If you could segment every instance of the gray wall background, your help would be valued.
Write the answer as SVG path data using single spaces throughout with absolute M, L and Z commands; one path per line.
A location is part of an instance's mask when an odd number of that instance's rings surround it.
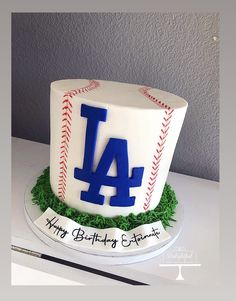
M 73 78 L 92 78 L 127 82 L 151 86 L 171 92 L 188 100 L 189 106 L 183 127 L 176 148 L 171 167 L 172 171 L 212 180 L 219 181 L 219 40 L 214 38 L 219 36 L 218 21 L 218 14 L 156 13 L 13 13 L 12 17 L 12 135 L 18 137 L 49 144 L 49 104 L 50 82 L 60 79 Z

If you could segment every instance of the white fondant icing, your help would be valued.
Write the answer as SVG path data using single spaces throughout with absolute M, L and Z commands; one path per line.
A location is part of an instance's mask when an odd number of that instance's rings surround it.
M 130 212 L 136 214 L 153 209 L 158 205 L 168 173 L 172 158 L 187 108 L 187 102 L 183 99 L 170 93 L 155 89 L 149 89 L 146 95 L 139 90 L 142 86 L 124 83 L 98 80 L 94 82 L 83 79 L 58 80 L 51 84 L 51 120 L 50 179 L 52 190 L 59 198 L 70 206 L 84 212 L 112 217 L 119 215 L 127 216 Z M 95 170 L 107 143 L 110 138 L 119 138 L 128 140 L 129 172 L 130 177 L 132 168 L 137 167 L 145 167 L 141 187 L 130 188 L 130 196 L 136 196 L 134 207 L 113 207 L 109 205 L 109 197 L 117 194 L 114 187 L 102 186 L 100 191 L 105 197 L 104 205 L 98 205 L 80 200 L 80 194 L 83 189 L 87 191 L 89 184 L 74 178 L 74 167 L 82 168 L 84 155 L 85 136 L 87 119 L 80 116 L 81 104 L 107 109 L 107 121 L 99 123 L 97 141 L 95 150 L 94 165 Z M 74 90 L 88 86 L 85 90 L 80 89 L 68 98 L 73 107 L 69 110 L 63 108 L 68 103 L 63 103 L 63 96 L 68 91 Z M 66 162 L 59 164 L 66 158 L 62 158 L 61 149 L 63 139 L 67 139 L 67 153 Z M 63 137 L 62 127 L 66 123 L 69 127 L 69 137 Z M 113 163 L 109 171 L 109 175 L 116 176 L 116 164 Z M 66 165 L 64 169 L 66 174 L 62 180 L 60 177 L 61 168 Z M 164 141 L 163 148 L 158 148 L 158 144 Z M 164 105 L 158 104 L 157 99 L 161 101 Z M 153 181 L 149 180 L 154 172 Z M 63 185 L 59 186 L 60 178 Z M 150 100 L 150 95 L 155 98 Z M 63 121 L 64 116 L 68 121 Z
M 169 234 L 164 228 L 161 221 L 156 222 L 139 226 L 129 231 L 124 231 L 117 228 L 99 229 L 83 226 L 68 218 L 58 214 L 50 208 L 47 209 L 34 223 L 38 228 L 51 238 L 66 245 L 85 252 L 91 252 L 90 250 L 96 251 L 97 253 L 102 252 L 111 254 L 124 253 L 128 255 L 131 255 L 142 250 L 149 250 L 153 247 L 163 243 L 171 238 Z

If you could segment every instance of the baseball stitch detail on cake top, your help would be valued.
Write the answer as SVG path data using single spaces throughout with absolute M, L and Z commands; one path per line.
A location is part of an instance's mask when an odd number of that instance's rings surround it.
M 149 208 L 157 180 L 158 174 L 158 172 L 160 168 L 160 164 L 162 157 L 163 151 L 170 126 L 172 115 L 174 111 L 171 107 L 165 104 L 164 102 L 153 96 L 147 91 L 151 89 L 150 87 L 141 87 L 139 90 L 140 94 L 141 93 L 150 100 L 160 107 L 165 109 L 164 118 L 163 118 L 161 131 L 159 137 L 153 157 L 151 170 L 146 191 L 144 205 L 143 203 L 143 208 L 145 211 Z
M 58 188 L 58 196 L 61 200 L 65 199 L 66 190 L 67 176 L 67 164 L 71 132 L 72 115 L 73 105 L 72 101 L 74 96 L 91 91 L 98 87 L 100 85 L 98 81 L 90 80 L 88 85 L 77 89 L 66 92 L 65 93 L 62 100 L 62 127 L 61 131 L 60 154 L 59 171 Z

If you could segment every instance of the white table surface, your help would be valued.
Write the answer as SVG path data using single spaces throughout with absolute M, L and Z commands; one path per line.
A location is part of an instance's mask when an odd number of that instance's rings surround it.
M 170 172 L 167 181 L 175 190 L 177 198 L 184 206 L 184 218 L 183 229 L 177 241 L 164 253 L 151 259 L 139 263 L 117 266 L 104 265 L 81 261 L 79 257 L 73 258 L 54 250 L 42 242 L 30 229 L 25 220 L 23 208 L 25 190 L 31 179 L 41 170 L 49 165 L 49 146 L 47 145 L 17 138 L 12 138 L 12 245 L 49 255 L 131 279 L 153 285 L 160 285 L 172 283 L 173 285 L 194 284 L 218 284 L 219 236 L 219 192 L 219 183 L 198 178 Z M 53 262 L 14 251 L 12 251 L 12 285 L 19 285 L 128 285 L 128 284 L 112 279 Z M 167 266 L 168 263 L 185 263 L 191 266 L 182 266 L 182 275 L 185 280 L 177 281 L 178 267 L 174 266 Z M 175 250 L 188 250 L 188 258 L 179 257 Z

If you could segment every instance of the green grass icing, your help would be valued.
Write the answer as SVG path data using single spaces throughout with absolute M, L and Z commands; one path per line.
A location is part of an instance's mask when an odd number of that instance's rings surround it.
M 84 226 L 92 227 L 100 229 L 111 228 L 115 227 L 127 231 L 144 224 L 152 223 L 161 220 L 164 228 L 171 227 L 170 222 L 175 222 L 173 216 L 178 202 L 174 191 L 169 184 L 165 184 L 161 199 L 157 207 L 144 213 L 140 213 L 136 215 L 132 213 L 125 217 L 123 216 L 118 216 L 113 218 L 105 217 L 98 215 L 94 215 L 82 212 L 68 206 L 64 203 L 53 193 L 50 185 L 49 172 L 49 166 L 44 170 L 42 175 L 38 177 L 37 182 L 31 191 L 33 196 L 32 201 L 39 206 L 42 212 L 43 212 L 49 207 L 57 213 L 63 216 L 67 217 Z

